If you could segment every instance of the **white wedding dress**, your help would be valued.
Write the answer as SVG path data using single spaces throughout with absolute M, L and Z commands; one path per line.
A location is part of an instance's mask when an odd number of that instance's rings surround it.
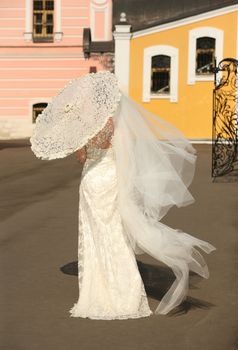
M 197 248 L 209 253 L 216 249 L 212 244 L 179 230 L 165 225 L 160 221 L 172 206 L 180 207 L 193 203 L 194 199 L 188 189 L 194 175 L 196 160 L 196 150 L 178 129 L 158 116 L 150 112 L 134 101 L 119 88 L 119 83 L 114 73 L 102 71 L 95 73 L 90 73 L 70 81 L 37 118 L 33 134 L 30 139 L 32 152 L 39 158 L 46 160 L 63 158 L 77 151 L 81 161 L 85 160 L 79 191 L 78 281 L 79 285 L 79 298 L 70 310 L 70 316 L 97 319 L 123 319 L 149 316 L 152 312 L 149 306 L 142 279 L 134 255 L 146 253 L 165 264 L 174 272 L 175 279 L 170 288 L 161 299 L 157 308 L 153 310 L 153 314 L 166 314 L 186 298 L 189 286 L 189 270 L 205 278 L 209 278 L 209 271 L 205 260 Z
M 91 145 L 89 143 L 87 147 L 87 158 L 83 168 L 81 179 L 79 194 L 79 226 L 78 249 L 78 274 L 79 296 L 78 300 L 70 310 L 71 316 L 95 319 L 106 319 L 104 320 L 136 318 L 150 316 L 152 312 L 149 306 L 143 282 L 139 272 L 134 252 L 124 231 L 120 215 L 118 209 L 117 197 L 118 193 L 116 168 L 115 164 L 114 153 L 112 145 L 105 149 Z

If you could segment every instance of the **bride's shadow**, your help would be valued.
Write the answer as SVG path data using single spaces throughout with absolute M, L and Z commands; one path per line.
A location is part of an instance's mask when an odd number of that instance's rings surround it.
M 171 286 L 175 279 L 173 272 L 169 268 L 161 266 L 145 263 L 137 260 L 137 264 L 146 290 L 147 296 L 160 301 L 164 295 L 168 290 Z M 172 310 L 167 314 L 172 316 L 177 315 L 186 314 L 190 310 L 198 308 L 201 309 L 207 309 L 215 305 L 192 297 L 187 296 L 187 298 L 178 306 Z M 66 264 L 59 269 L 65 274 L 77 276 L 78 274 L 78 262 L 77 261 Z M 195 284 L 199 282 L 203 278 L 195 273 L 191 272 L 189 274 L 189 289 L 196 289 Z
M 167 291 L 168 291 L 175 279 L 174 273 L 167 267 L 160 266 L 156 265 L 148 264 L 137 260 L 138 267 L 144 284 L 147 295 L 152 298 L 160 301 Z M 179 305 L 168 313 L 167 315 L 179 315 L 188 313 L 190 310 L 199 308 L 200 309 L 207 309 L 214 305 L 214 304 L 188 296 L 180 305 Z M 189 289 L 198 289 L 194 286 L 203 278 L 197 274 L 193 272 L 189 272 Z

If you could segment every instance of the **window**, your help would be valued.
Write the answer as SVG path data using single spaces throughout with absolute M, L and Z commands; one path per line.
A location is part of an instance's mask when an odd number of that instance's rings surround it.
M 152 99 L 161 99 L 163 98 L 168 99 L 172 102 L 177 102 L 178 98 L 178 49 L 172 46 L 166 45 L 156 45 L 144 49 L 144 57 L 143 80 L 143 102 L 148 102 Z
M 163 55 L 157 55 L 152 57 L 151 68 L 151 93 L 154 94 L 169 94 L 170 92 L 170 65 L 171 59 L 169 56 Z
M 90 66 L 89 73 L 96 73 L 97 71 L 97 67 L 95 66 Z
M 216 40 L 214 38 L 208 37 L 201 37 L 196 39 L 196 74 L 213 74 L 213 69 L 215 66 L 215 44 Z
M 41 112 L 47 107 L 47 103 L 37 103 L 33 105 L 33 109 L 32 120 L 34 124 L 36 121 L 36 119 Z
M 214 67 L 215 57 L 218 63 L 223 59 L 223 30 L 218 29 L 213 27 L 198 27 L 200 28 L 195 28 L 189 31 L 189 38 L 188 61 L 188 84 L 195 84 L 196 81 L 214 81 L 214 75 L 211 69 Z
M 50 0 L 34 0 L 33 3 L 33 41 L 36 42 L 52 42 L 53 40 L 54 24 L 54 1 Z

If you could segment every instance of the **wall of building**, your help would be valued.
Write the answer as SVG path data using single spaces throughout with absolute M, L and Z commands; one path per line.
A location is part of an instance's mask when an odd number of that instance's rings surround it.
M 32 120 L 32 105 L 41 102 L 48 102 L 69 80 L 89 72 L 91 66 L 95 66 L 97 70 L 104 69 L 98 57 L 85 59 L 83 53 L 83 28 L 93 26 L 93 32 L 94 40 L 111 40 L 111 0 L 55 0 L 54 25 L 54 43 L 32 43 L 32 22 L 33 12 L 32 8 L 33 0 L 1 0 L 0 5 L 0 130 L 0 139 L 29 137 L 34 127 Z
M 213 80 L 207 81 L 197 81 L 193 84 L 188 84 L 189 44 L 189 31 L 199 27 L 212 27 L 222 30 L 224 35 L 223 54 L 223 58 L 228 57 L 236 58 L 238 50 L 237 45 L 237 40 L 238 20 L 237 11 L 217 16 L 212 18 L 204 19 L 195 22 L 156 32 L 152 34 L 147 34 L 139 37 L 133 36 L 131 40 L 130 65 L 130 79 L 129 92 L 132 97 L 143 104 L 145 108 L 157 114 L 164 119 L 170 122 L 179 128 L 188 138 L 195 139 L 211 139 L 212 127 L 212 112 L 213 90 L 214 84 Z M 169 45 L 178 49 L 178 97 L 177 102 L 172 102 L 167 99 L 154 99 L 147 102 L 143 102 L 143 65 L 144 49 L 155 45 Z

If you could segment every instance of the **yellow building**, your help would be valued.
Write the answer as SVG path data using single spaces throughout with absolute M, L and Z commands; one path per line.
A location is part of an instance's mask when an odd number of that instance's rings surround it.
M 217 64 L 224 58 L 238 58 L 238 7 L 237 3 L 207 11 L 195 13 L 191 16 L 186 16 L 186 12 L 175 20 L 165 19 L 162 24 L 160 16 L 159 24 L 154 23 L 148 27 L 142 25 L 139 29 L 133 30 L 133 27 L 138 27 L 138 23 L 131 28 L 131 22 L 135 21 L 135 15 L 130 17 L 130 8 L 124 10 L 125 14 L 121 14 L 121 22 L 116 24 L 114 33 L 115 43 L 115 71 L 121 83 L 125 86 L 131 97 L 143 104 L 143 106 L 179 128 L 191 141 L 204 141 L 212 139 L 212 124 L 214 75 L 213 70 L 216 58 Z M 118 12 L 124 9 L 120 8 Z

